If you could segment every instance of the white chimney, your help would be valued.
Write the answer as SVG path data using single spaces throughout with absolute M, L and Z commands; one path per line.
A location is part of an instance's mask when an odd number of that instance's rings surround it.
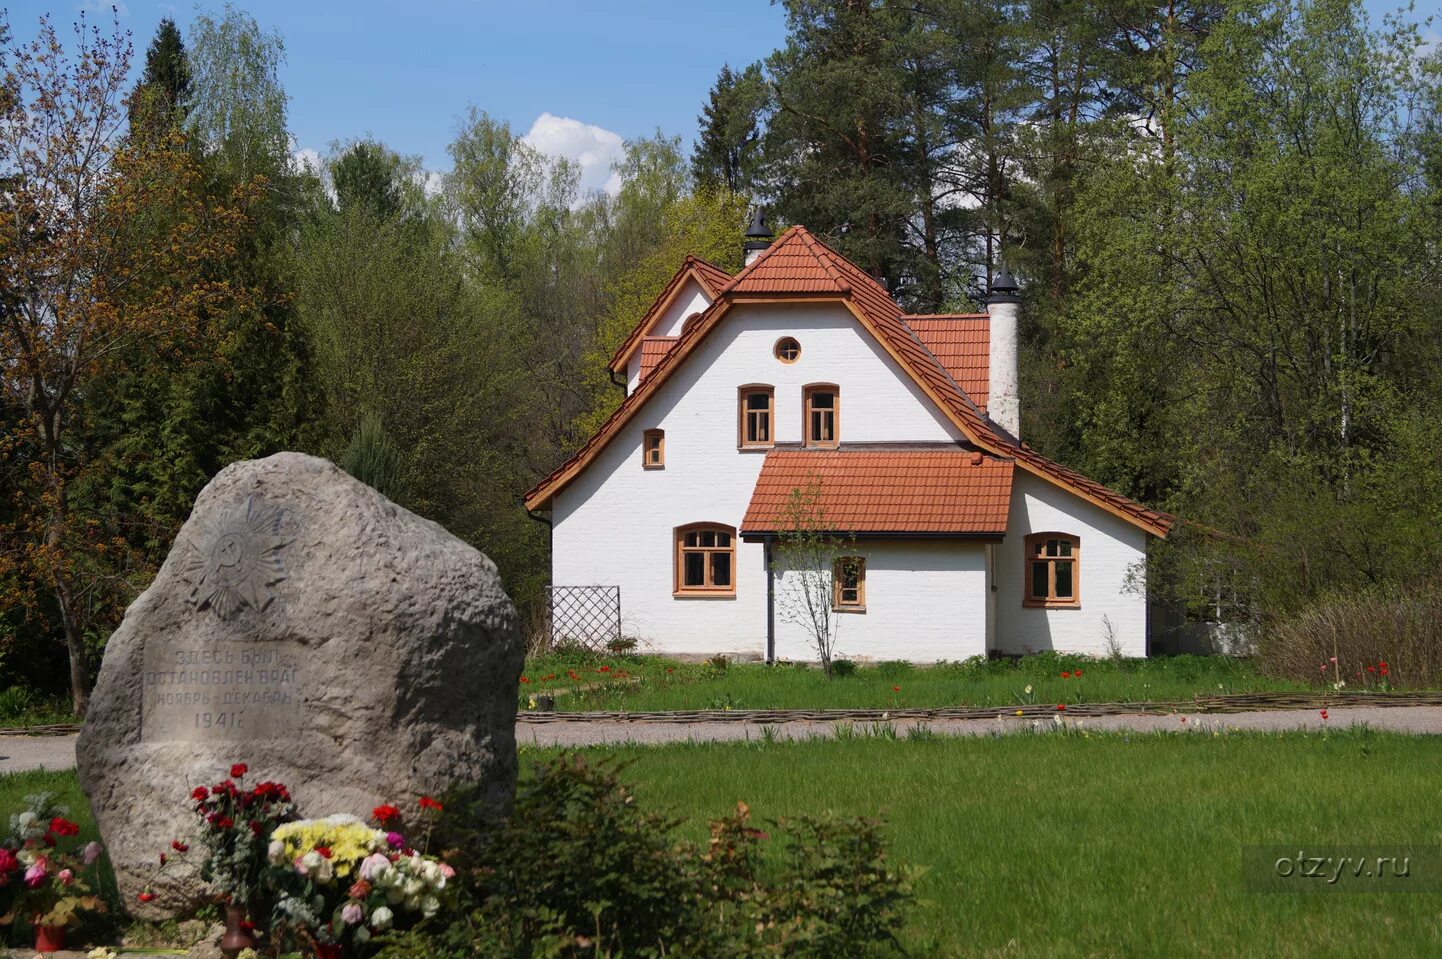
M 774 235 L 766 223 L 763 209 L 758 207 L 748 229 L 745 234 L 746 239 L 743 245 L 744 259 L 744 264 L 748 266 L 768 248 L 774 239 Z
M 1018 384 L 1018 322 L 1020 301 L 1017 282 L 1004 265 L 992 279 L 986 304 L 989 322 L 988 416 L 993 423 L 1020 442 L 1020 410 Z

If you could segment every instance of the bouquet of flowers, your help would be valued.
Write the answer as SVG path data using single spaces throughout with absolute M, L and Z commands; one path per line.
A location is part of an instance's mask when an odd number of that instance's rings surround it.
M 246 789 L 238 784 L 248 773 L 247 765 L 238 763 L 230 768 L 230 777 L 210 787 L 196 786 L 191 795 L 198 822 L 198 838 L 206 850 L 199 873 L 226 901 L 239 906 L 249 906 L 256 900 L 267 865 L 267 839 L 278 826 L 295 819 L 295 810 L 287 786 L 266 780 Z M 188 845 L 177 840 L 171 846 L 178 852 L 186 852 Z
M 10 834 L 0 846 L 0 924 L 8 924 L 19 918 L 26 918 L 36 927 L 61 928 L 76 924 L 84 912 L 104 912 L 103 899 L 95 893 L 94 867 L 103 850 L 98 842 L 79 844 L 79 825 L 66 818 L 68 810 L 56 804 L 51 794 L 25 796 L 27 809 L 10 817 Z
M 373 935 L 409 921 L 436 914 L 444 905 L 448 880 L 455 875 L 453 868 L 433 857 L 411 848 L 400 830 L 400 813 L 394 806 L 384 805 L 373 810 L 376 827 L 348 814 L 287 823 L 274 830 L 268 851 L 272 879 L 279 892 L 271 931 L 283 930 L 319 957 L 334 957 L 363 954 Z M 439 803 L 423 798 L 423 813 L 440 812 Z

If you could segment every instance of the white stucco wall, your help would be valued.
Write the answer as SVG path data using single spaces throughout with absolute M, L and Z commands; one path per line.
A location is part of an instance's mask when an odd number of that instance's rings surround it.
M 871 441 L 952 441 L 961 435 L 840 305 L 810 305 L 787 308 L 739 306 L 732 311 L 580 477 L 553 498 L 553 584 L 558 585 L 620 585 L 624 630 L 660 650 L 678 653 L 764 653 L 766 634 L 766 571 L 761 543 L 738 543 L 735 599 L 679 599 L 672 596 L 674 527 L 706 521 L 737 527 L 745 513 L 765 452 L 737 451 L 737 387 L 757 382 L 775 387 L 775 431 L 778 441 L 801 441 L 803 388 L 807 383 L 830 382 L 840 386 L 839 434 L 843 443 Z M 644 429 L 665 429 L 666 469 L 643 470 L 639 450 Z M 797 362 L 784 365 L 773 356 L 774 341 L 785 334 L 797 337 L 803 350 Z M 885 627 L 879 614 L 856 631 L 881 633 Z M 936 572 L 943 590 L 960 570 Z M 889 651 L 883 658 L 918 658 Z M 936 658 L 960 658 L 960 652 Z
M 1006 653 L 1026 653 L 1050 650 L 1106 655 L 1108 623 L 1126 656 L 1146 655 L 1146 602 L 1143 590 L 1127 590 L 1127 574 L 1145 558 L 1146 534 L 1142 530 L 1074 495 L 1017 468 L 1015 475 L 1006 539 L 996 550 L 996 619 L 995 648 Z M 1022 606 L 1025 580 L 1024 539 L 1031 532 L 1060 532 L 1080 536 L 1079 609 L 1035 609 Z
M 860 540 L 845 552 L 866 558 L 866 612 L 836 613 L 838 628 L 834 653 L 839 658 L 876 661 L 901 659 L 919 663 L 961 659 L 987 653 L 987 606 L 985 546 L 981 543 L 953 540 Z M 792 598 L 795 573 L 779 572 L 777 579 L 777 656 L 781 659 L 812 661 L 817 659 L 812 633 L 787 615 L 788 608 L 799 612 L 804 608 Z
M 703 312 L 713 302 L 694 278 L 688 277 L 668 307 L 655 319 L 645 336 L 680 336 L 686 319 L 694 313 Z M 627 365 L 627 393 L 633 392 L 638 384 L 640 372 L 641 349 L 639 347 L 629 359 Z

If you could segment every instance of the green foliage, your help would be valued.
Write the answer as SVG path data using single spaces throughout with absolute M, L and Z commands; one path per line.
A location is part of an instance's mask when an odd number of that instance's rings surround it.
M 441 841 L 460 852 L 461 880 L 474 903 L 468 915 L 445 926 L 396 937 L 381 952 L 382 957 L 502 955 L 536 957 L 707 955 L 716 956 L 858 957 L 891 954 L 912 898 L 912 871 L 887 865 L 880 825 L 874 820 L 804 816 L 776 823 L 784 846 L 771 854 L 743 802 L 734 813 L 710 824 L 710 840 L 702 846 L 676 839 L 677 822 L 645 811 L 619 777 L 619 765 L 563 754 L 533 768 L 518 786 L 515 806 L 502 828 L 472 814 L 485 787 L 461 791 L 447 800 Z
M 769 99 L 760 64 L 751 64 L 738 73 L 727 64 L 722 69 L 698 120 L 700 130 L 696 147 L 691 159 L 692 176 L 698 185 L 734 193 L 751 192 L 760 153 L 761 115 Z
M 339 464 L 350 475 L 368 484 L 389 498 L 396 499 L 400 494 L 400 458 L 399 451 L 378 417 L 373 414 L 366 414 L 361 419 Z

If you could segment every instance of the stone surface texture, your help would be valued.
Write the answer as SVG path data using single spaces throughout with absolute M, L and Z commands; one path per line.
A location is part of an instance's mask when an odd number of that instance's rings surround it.
M 461 781 L 482 782 L 497 811 L 510 802 L 516 773 L 515 710 L 523 653 L 516 615 L 492 561 L 436 524 L 410 513 L 324 460 L 293 452 L 229 465 L 204 489 L 153 584 L 132 604 L 107 646 L 89 714 L 76 748 L 78 770 L 128 903 L 149 886 L 158 899 L 134 912 L 152 918 L 184 912 L 196 901 L 197 884 L 183 867 L 156 877 L 156 859 L 172 839 L 194 835 L 190 790 L 225 779 L 233 762 L 249 765 L 248 784 L 265 778 L 288 784 L 304 817 L 343 812 L 366 817 L 379 802 L 406 803 Z

